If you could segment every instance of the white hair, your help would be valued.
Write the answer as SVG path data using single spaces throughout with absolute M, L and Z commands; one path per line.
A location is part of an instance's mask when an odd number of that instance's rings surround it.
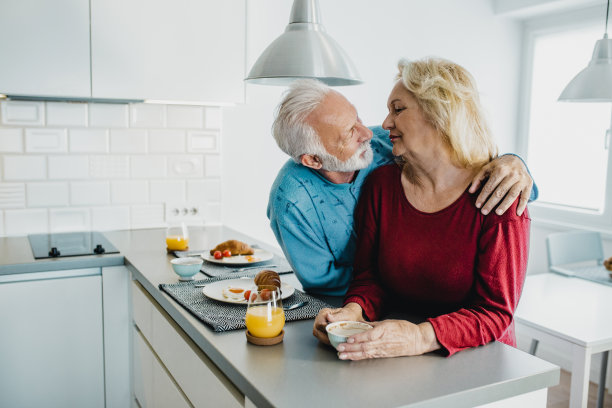
M 311 79 L 301 79 L 293 82 L 284 95 L 278 107 L 272 127 L 273 136 L 279 148 L 293 158 L 295 162 L 300 163 L 300 157 L 304 154 L 320 154 L 322 145 L 319 137 L 316 132 L 306 121 L 307 117 L 317 108 L 329 92 L 333 91 L 330 87 L 317 80 Z

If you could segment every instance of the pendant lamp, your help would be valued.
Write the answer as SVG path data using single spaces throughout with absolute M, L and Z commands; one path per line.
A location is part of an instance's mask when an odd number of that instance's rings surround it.
M 245 81 L 252 83 L 271 85 L 286 85 L 297 78 L 315 78 L 331 86 L 354 85 L 362 83 L 356 68 L 346 53 L 334 39 L 326 33 L 325 29 L 321 23 L 318 0 L 294 0 L 289 21 L 284 33 L 270 44 L 256 61 Z
M 565 88 L 559 97 L 557 101 L 580 102 L 612 102 L 612 39 L 608 39 L 607 31 L 610 0 L 608 0 L 607 5 L 605 32 L 604 37 L 596 42 L 592 58 L 588 66 L 576 75 Z

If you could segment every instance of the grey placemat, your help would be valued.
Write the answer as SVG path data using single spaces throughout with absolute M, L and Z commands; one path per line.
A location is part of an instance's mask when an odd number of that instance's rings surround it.
M 216 332 L 221 332 L 246 328 L 244 320 L 246 309 L 246 304 L 233 304 L 216 301 L 205 296 L 202 292 L 202 288 L 195 288 L 194 284 L 204 284 L 223 280 L 221 277 L 189 282 L 183 282 L 171 284 L 160 284 L 160 289 L 168 294 L 193 315 L 209 326 Z M 282 301 L 284 306 L 289 306 L 302 301 L 308 301 L 307 305 L 293 310 L 285 311 L 285 321 L 293 321 L 314 318 L 322 308 L 333 306 L 296 289 L 294 295 Z M 243 274 L 230 276 L 233 278 L 247 275 Z
M 280 256 L 274 255 L 271 260 L 259 263 L 255 265 L 251 264 L 239 265 L 224 265 L 212 263 L 205 260 L 200 271 L 208 276 L 215 277 L 230 275 L 234 276 L 239 273 L 241 268 L 248 268 L 249 273 L 244 276 L 254 276 L 263 269 L 268 269 L 273 270 L 280 274 L 284 274 L 293 272 L 292 268 L 286 260 Z M 200 256 L 200 254 L 208 251 L 174 251 L 174 256 L 179 257 Z
M 599 283 L 610 286 L 612 286 L 612 278 L 610 278 L 610 271 L 606 270 L 604 266 L 599 265 L 597 266 L 578 266 L 558 268 L 560 269 L 559 273 Z M 566 271 L 567 269 L 568 273 L 562 273 Z

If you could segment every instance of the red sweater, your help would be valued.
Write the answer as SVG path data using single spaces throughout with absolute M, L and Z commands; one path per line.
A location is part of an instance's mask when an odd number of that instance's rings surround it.
M 355 302 L 361 306 L 366 317 L 372 321 L 382 319 L 386 305 L 394 309 L 400 307 L 411 313 L 425 316 L 433 326 L 438 341 L 449 355 L 466 348 L 477 346 L 496 340 L 515 346 L 513 314 L 519 300 L 526 273 L 528 254 L 530 220 L 526 210 L 521 217 L 516 215 L 516 201 L 501 217 L 494 213 L 484 216 L 475 206 L 476 194 L 463 193 L 454 203 L 436 213 L 424 213 L 413 207 L 405 197 L 400 178 L 401 172 L 396 164 L 381 167 L 372 173 L 364 185 L 355 213 L 357 244 L 354 266 L 354 278 L 343 303 Z

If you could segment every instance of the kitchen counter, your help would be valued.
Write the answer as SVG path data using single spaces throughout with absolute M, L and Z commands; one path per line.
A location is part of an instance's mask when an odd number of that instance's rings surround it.
M 276 346 L 261 347 L 248 344 L 243 330 L 216 333 L 185 310 L 166 294 L 158 289 L 160 283 L 177 283 L 177 277 L 173 272 L 165 248 L 164 229 L 109 232 L 105 234 L 120 251 L 133 276 L 241 392 L 257 406 L 326 406 L 400 406 L 431 407 L 436 406 L 471 407 L 540 390 L 558 384 L 559 368 L 512 347 L 496 342 L 485 346 L 463 351 L 449 358 L 434 353 L 421 356 L 351 362 L 339 360 L 333 349 L 318 342 L 312 335 L 312 320 L 286 323 L 284 342 Z M 258 244 L 264 249 L 278 253 L 278 251 L 236 231 L 225 227 L 209 227 L 190 233 L 190 250 L 209 248 L 227 239 L 236 239 Z M 300 288 L 299 284 L 293 275 L 284 275 L 281 279 Z M 204 279 L 205 275 L 197 275 L 195 279 Z

